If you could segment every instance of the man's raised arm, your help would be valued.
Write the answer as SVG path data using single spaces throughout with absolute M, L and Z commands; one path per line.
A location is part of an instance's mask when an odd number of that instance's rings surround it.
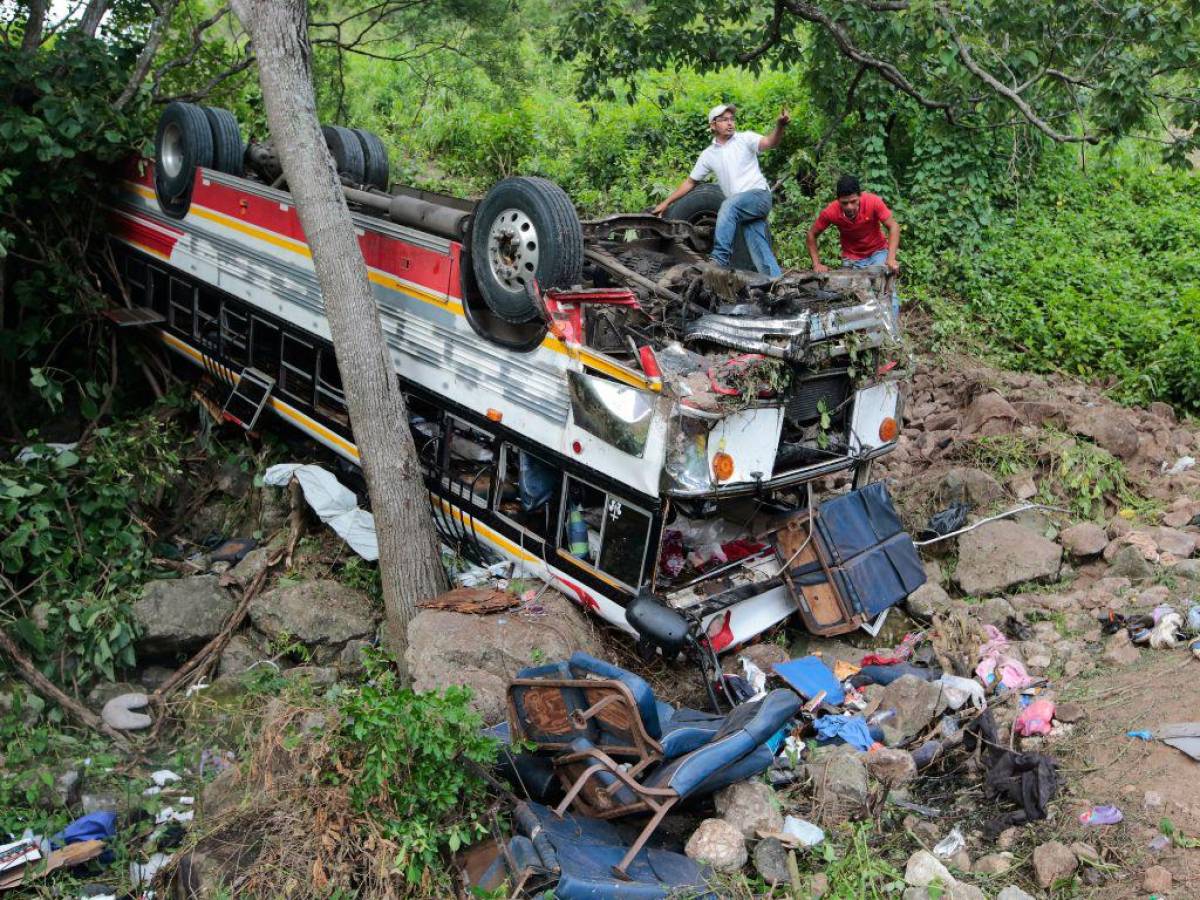
M 784 130 L 790 121 L 790 114 L 786 106 L 781 109 L 774 128 L 771 133 L 761 138 L 759 142 L 759 152 L 763 152 L 775 148 L 780 143 Z
M 663 201 L 652 209 L 653 214 L 662 216 L 671 204 L 688 193 L 696 186 L 697 182 L 690 177 L 686 177 L 676 189 Z

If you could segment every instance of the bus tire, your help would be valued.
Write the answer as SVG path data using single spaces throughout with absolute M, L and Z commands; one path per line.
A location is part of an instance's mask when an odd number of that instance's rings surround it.
M 203 109 L 196 105 L 176 101 L 169 103 L 160 116 L 155 141 L 155 189 L 159 205 L 166 214 L 174 218 L 182 218 L 188 211 L 196 167 L 211 167 L 213 162 L 213 143 L 212 130 Z
M 509 177 L 492 186 L 475 211 L 469 239 L 473 273 L 484 301 L 497 316 L 513 324 L 529 322 L 539 315 L 526 290 L 535 284 L 541 290 L 572 287 L 582 281 L 583 235 L 577 213 L 567 194 L 555 183 L 539 177 Z
M 668 207 L 663 218 L 683 221 L 706 230 L 691 242 L 694 250 L 707 256 L 712 250 L 712 229 L 715 225 L 717 214 L 725 196 L 719 185 L 712 183 L 698 185 Z M 736 234 L 730 261 L 734 268 L 754 272 L 754 265 L 746 244 L 744 236 L 740 231 Z
M 241 136 L 239 124 L 233 113 L 225 109 L 213 107 L 202 107 L 211 129 L 213 145 L 213 168 L 223 173 L 239 177 L 244 174 L 244 147 Z
M 387 150 L 381 139 L 373 132 L 363 129 L 351 129 L 359 141 L 363 152 L 364 162 L 364 184 L 385 192 L 389 189 L 389 160 Z
M 361 185 L 365 182 L 363 147 L 358 137 L 348 128 L 341 126 L 322 126 L 322 131 L 331 154 L 338 174 L 347 178 L 355 184 Z

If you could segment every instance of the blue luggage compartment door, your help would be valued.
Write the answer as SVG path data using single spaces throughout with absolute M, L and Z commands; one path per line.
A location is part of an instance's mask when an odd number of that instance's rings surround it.
M 901 532 L 873 548 L 834 568 L 831 573 L 841 596 L 859 614 L 868 619 L 873 618 L 885 609 L 899 602 L 927 580 L 917 551 L 909 535 Z
M 817 517 L 818 531 L 824 557 L 832 565 L 840 565 L 903 532 L 901 522 L 883 482 L 875 482 L 863 488 L 821 503 Z

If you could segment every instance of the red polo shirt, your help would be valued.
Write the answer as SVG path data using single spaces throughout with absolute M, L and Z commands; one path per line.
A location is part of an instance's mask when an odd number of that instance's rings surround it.
M 893 214 L 879 196 L 865 191 L 860 193 L 860 205 L 856 218 L 852 221 L 845 216 L 839 203 L 835 200 L 822 210 L 815 222 L 815 231 L 819 234 L 831 225 L 836 226 L 839 232 L 842 257 L 854 260 L 863 259 L 878 251 L 887 247 L 887 239 L 881 223 Z

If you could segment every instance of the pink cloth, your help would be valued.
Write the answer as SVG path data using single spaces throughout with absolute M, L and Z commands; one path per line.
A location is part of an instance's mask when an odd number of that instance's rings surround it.
M 1008 647 L 1008 640 L 994 625 L 984 625 L 989 640 L 980 648 L 981 660 L 975 671 L 978 678 L 989 688 L 993 687 L 997 680 L 1006 688 L 1012 690 L 1020 690 L 1033 684 L 1038 680 L 1029 676 L 1021 662 L 1005 652 Z
M 1045 699 L 1032 701 L 1018 716 L 1013 726 L 1016 734 L 1024 736 L 1041 735 L 1047 734 L 1051 731 L 1053 718 L 1055 713 L 1055 706 L 1053 702 Z

